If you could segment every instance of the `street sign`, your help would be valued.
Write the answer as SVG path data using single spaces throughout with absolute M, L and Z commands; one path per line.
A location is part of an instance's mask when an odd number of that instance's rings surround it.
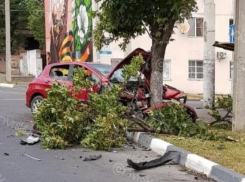
M 229 38 L 230 36 L 230 42 L 233 43 L 235 42 L 235 25 L 233 24 L 234 25 L 230 25 Z
M 113 53 L 110 51 L 99 51 L 99 54 L 104 54 L 109 55 Z

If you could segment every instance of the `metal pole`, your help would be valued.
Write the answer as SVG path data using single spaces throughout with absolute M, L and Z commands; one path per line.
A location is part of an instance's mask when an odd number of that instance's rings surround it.
M 235 47 L 234 74 L 234 78 L 233 87 L 234 85 L 233 94 L 233 123 L 232 127 L 233 131 L 244 131 L 245 129 L 245 50 L 245 18 L 245 1 L 243 0 L 237 0 L 236 3 L 236 19 L 235 24 L 236 28 L 235 35 Z
M 234 58 L 235 55 L 233 51 L 232 54 L 233 68 L 231 69 L 230 67 L 231 71 L 231 95 L 233 98 L 233 87 L 234 73 L 234 64 L 235 56 Z M 234 0 L 232 1 L 233 5 L 232 15 L 233 17 L 233 24 L 235 24 L 236 16 L 235 18 L 235 14 L 236 10 L 235 12 L 236 8 L 236 0 Z
M 213 45 L 215 41 L 215 7 L 214 0 L 205 0 L 204 17 L 204 69 L 203 90 L 203 104 L 205 108 L 211 108 L 214 106 L 215 96 L 215 49 Z
M 11 50 L 10 33 L 10 0 L 5 0 L 5 24 L 6 30 L 5 28 L 6 34 L 6 80 L 7 82 L 11 82 Z

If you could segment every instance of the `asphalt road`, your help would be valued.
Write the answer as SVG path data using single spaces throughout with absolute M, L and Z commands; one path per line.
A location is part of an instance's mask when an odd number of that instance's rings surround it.
M 126 161 L 129 158 L 139 162 L 150 160 L 159 157 L 154 152 L 144 151 L 141 148 L 130 145 L 126 145 L 121 149 L 116 149 L 112 152 L 96 151 L 87 150 L 80 147 L 76 147 L 65 150 L 47 150 L 42 148 L 40 144 L 32 146 L 23 146 L 19 144 L 20 137 L 13 136 L 17 128 L 23 128 L 29 132 L 30 132 L 33 124 L 32 122 L 32 116 L 29 109 L 25 107 L 25 93 L 26 89 L 24 87 L 10 88 L 6 88 L 0 87 L 0 182 L 53 182 L 57 181 L 62 182 L 66 182 L 70 181 L 75 182 L 86 182 L 91 181 L 95 182 L 99 181 L 114 182 L 134 181 L 147 182 L 175 182 L 186 181 L 191 182 L 202 181 L 204 182 L 209 181 L 200 178 L 196 179 L 195 175 L 188 172 L 183 172 L 182 167 L 175 165 L 167 165 L 139 172 L 127 167 Z M 82 160 L 92 154 L 102 154 L 102 158 L 98 160 L 87 162 Z M 41 161 L 37 161 L 26 156 L 25 154 L 42 160 Z

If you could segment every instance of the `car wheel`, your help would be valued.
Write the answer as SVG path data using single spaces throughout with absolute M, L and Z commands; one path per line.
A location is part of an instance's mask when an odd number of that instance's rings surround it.
M 39 95 L 37 96 L 36 96 L 32 99 L 31 104 L 31 111 L 32 113 L 36 113 L 38 108 L 38 105 L 43 101 L 43 97 Z

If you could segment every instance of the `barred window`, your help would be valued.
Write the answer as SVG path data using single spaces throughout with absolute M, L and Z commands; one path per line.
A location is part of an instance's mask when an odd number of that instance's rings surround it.
M 203 61 L 201 60 L 189 60 L 189 79 L 203 79 Z

